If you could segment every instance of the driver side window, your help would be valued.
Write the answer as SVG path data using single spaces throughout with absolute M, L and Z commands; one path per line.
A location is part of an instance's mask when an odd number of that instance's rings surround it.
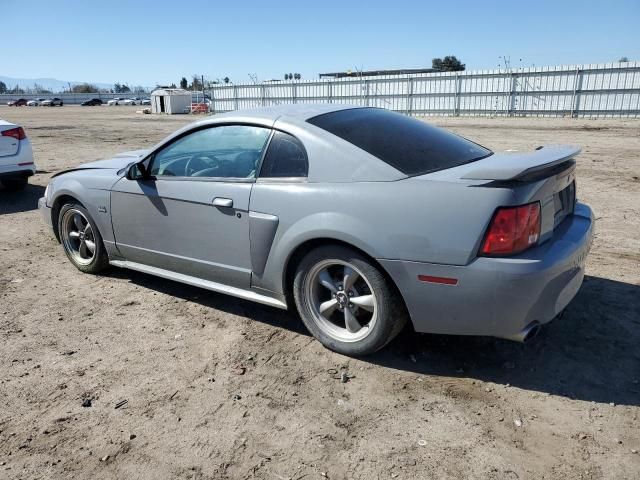
M 269 129 L 261 127 L 245 125 L 225 125 L 199 130 L 189 134 L 172 143 L 155 154 L 150 171 L 151 175 L 160 177 L 165 176 L 215 178 L 255 178 L 257 169 L 270 133 Z

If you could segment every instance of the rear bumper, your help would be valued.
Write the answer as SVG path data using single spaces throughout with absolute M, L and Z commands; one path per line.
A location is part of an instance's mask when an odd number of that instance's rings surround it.
M 515 257 L 505 258 L 478 258 L 465 267 L 392 260 L 379 260 L 394 280 L 405 300 L 415 329 L 420 332 L 468 335 L 484 335 L 515 339 L 532 324 L 544 324 L 556 317 L 576 295 L 583 281 L 585 260 L 591 245 L 593 234 L 593 215 L 591 209 L 583 204 L 577 204 L 575 214 L 557 227 L 552 239 Z M 418 280 L 418 275 L 457 279 L 456 285 L 423 282 Z
M 15 164 L 11 165 L 0 165 L 0 179 L 4 177 L 30 177 L 34 175 L 36 171 L 35 164 L 27 165 L 20 165 Z
M 36 173 L 37 167 L 34 161 L 32 147 L 28 138 L 20 141 L 18 150 L 14 155 L 4 156 L 0 157 L 0 177 L 28 177 L 32 176 Z

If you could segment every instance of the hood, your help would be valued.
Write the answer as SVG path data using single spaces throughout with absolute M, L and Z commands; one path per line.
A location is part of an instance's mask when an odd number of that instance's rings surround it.
M 118 170 L 133 162 L 135 162 L 145 156 L 148 152 L 148 150 L 138 150 L 125 152 L 118 154 L 112 158 L 85 163 L 78 166 L 77 169 L 91 168 L 108 169 L 114 169 Z
M 143 158 L 150 150 L 142 149 L 141 150 L 129 151 L 118 154 L 111 158 L 82 164 L 75 168 L 69 169 L 55 174 L 54 177 L 69 172 L 81 170 L 96 169 L 119 170 Z

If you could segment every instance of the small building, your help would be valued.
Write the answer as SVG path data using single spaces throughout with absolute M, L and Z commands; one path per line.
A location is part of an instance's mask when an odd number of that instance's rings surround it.
M 178 114 L 189 113 L 191 109 L 192 95 L 189 91 L 177 88 L 161 88 L 154 90 L 151 94 L 151 109 L 152 113 Z

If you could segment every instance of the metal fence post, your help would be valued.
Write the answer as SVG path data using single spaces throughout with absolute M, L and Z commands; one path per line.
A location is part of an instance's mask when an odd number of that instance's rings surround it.
M 456 75 L 456 80 L 455 95 L 454 112 L 454 116 L 459 116 L 460 114 L 460 110 L 461 98 L 460 100 L 461 92 L 461 84 L 462 82 L 461 77 L 457 72 Z
M 406 110 L 406 114 L 408 115 L 412 115 L 413 113 L 413 78 L 409 77 L 407 79 L 407 87 Z
M 332 80 L 328 82 L 327 87 L 327 101 L 330 105 L 332 102 L 332 88 L 333 82 Z
M 233 94 L 234 106 L 234 110 L 238 110 L 239 108 L 238 88 L 236 85 L 233 85 Z
M 370 106 L 370 84 L 369 80 L 364 80 L 365 101 L 365 106 Z
M 295 104 L 297 103 L 297 84 L 293 83 L 292 86 L 292 103 Z
M 261 104 L 262 106 L 266 106 L 266 95 L 265 88 L 266 88 L 264 84 L 261 84 Z
M 571 106 L 570 117 L 573 118 L 578 116 L 580 108 L 580 94 L 582 89 L 583 77 L 583 73 L 580 68 L 576 68 L 572 98 L 571 102 Z
M 516 95 L 517 79 L 517 74 L 510 72 L 511 83 L 510 87 L 509 98 L 508 116 L 513 116 L 515 111 Z

